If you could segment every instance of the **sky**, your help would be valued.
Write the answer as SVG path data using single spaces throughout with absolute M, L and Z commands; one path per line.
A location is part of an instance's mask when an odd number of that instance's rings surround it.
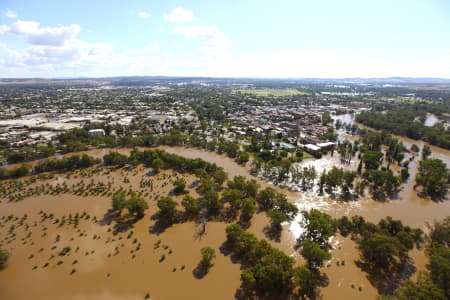
M 41 77 L 46 78 L 69 77 L 153 76 L 251 77 L 290 78 L 389 77 L 393 76 L 450 78 L 450 0 L 444 0 L 276 0 L 179 1 L 163 0 L 70 0 L 0 0 L 0 78 Z

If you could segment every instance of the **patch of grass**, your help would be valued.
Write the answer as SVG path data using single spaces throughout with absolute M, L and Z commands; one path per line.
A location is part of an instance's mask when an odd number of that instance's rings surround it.
M 308 95 L 308 93 L 295 89 L 243 89 L 235 91 L 244 94 L 250 94 L 252 95 L 264 97 L 269 96 L 274 96 L 278 97 L 296 95 Z
M 303 155 L 302 159 L 304 160 L 305 159 L 314 159 L 315 157 L 307 152 L 305 151 L 303 151 Z

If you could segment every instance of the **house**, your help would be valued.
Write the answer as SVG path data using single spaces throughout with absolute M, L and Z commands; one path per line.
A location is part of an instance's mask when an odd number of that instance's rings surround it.
M 105 132 L 104 129 L 92 129 L 88 131 L 88 136 L 90 137 L 94 137 L 105 136 Z
M 293 145 L 288 143 L 282 142 L 280 142 L 279 146 L 280 148 L 285 150 L 289 152 L 293 152 L 296 151 L 296 146 Z
M 320 152 L 321 148 L 319 146 L 311 144 L 307 144 L 304 146 L 304 150 L 307 152 L 312 154 Z
M 331 142 L 325 142 L 323 143 L 319 143 L 316 145 L 322 149 L 320 150 L 324 150 L 326 151 L 334 149 L 335 145 L 335 143 Z

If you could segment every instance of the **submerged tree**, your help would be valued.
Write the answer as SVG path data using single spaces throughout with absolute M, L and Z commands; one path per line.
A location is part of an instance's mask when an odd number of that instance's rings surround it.
M 142 197 L 135 193 L 132 193 L 132 194 L 129 200 L 127 201 L 126 206 L 130 214 L 134 214 L 139 218 L 141 218 L 144 214 L 145 210 L 149 209 L 148 208 L 148 204 L 147 203 Z
M 203 247 L 200 249 L 201 257 L 202 257 L 200 263 L 201 268 L 206 272 L 208 272 L 208 271 L 213 264 L 212 265 L 212 261 L 215 257 L 215 251 L 212 247 L 206 246 L 207 247 Z
M 327 251 L 321 248 L 319 244 L 308 239 L 307 239 L 302 242 L 302 246 L 301 255 L 307 260 L 309 268 L 313 269 L 321 267 L 323 265 L 323 261 L 331 258 L 331 254 Z
M 447 189 L 446 185 L 449 180 L 450 176 L 450 172 L 446 165 L 442 160 L 438 159 L 429 159 L 425 160 L 421 160 L 419 164 L 419 171 L 416 177 L 416 185 L 422 186 L 424 193 L 430 196 L 435 197 L 444 197 L 447 193 Z
M 434 284 L 427 272 L 420 272 L 416 283 L 411 281 L 407 281 L 398 291 L 398 296 L 399 300 L 419 299 L 423 299 L 425 300 L 429 299 L 438 300 L 445 300 L 446 298 L 444 291 Z
M 176 219 L 177 212 L 176 208 L 177 204 L 172 198 L 167 196 L 168 197 L 162 197 L 158 199 L 157 204 L 157 205 L 159 209 L 160 210 L 158 214 L 160 222 L 166 225 L 170 225 L 174 223 Z
M 4 268 L 6 265 L 8 261 L 10 255 L 8 251 L 5 250 L 0 247 L 0 269 Z

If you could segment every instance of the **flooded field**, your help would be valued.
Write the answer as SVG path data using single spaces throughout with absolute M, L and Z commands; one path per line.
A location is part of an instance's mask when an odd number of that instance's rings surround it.
M 111 197 L 106 195 L 82 197 L 70 194 L 33 196 L 12 204 L 0 198 L 0 243 L 12 253 L 8 268 L 0 272 L 0 299 L 143 299 L 148 292 L 152 299 L 233 299 L 240 284 L 240 264 L 233 263 L 230 257 L 223 255 L 219 250 L 225 239 L 225 223 L 207 222 L 206 234 L 198 236 L 198 224 L 191 222 L 176 224 L 159 234 L 152 231 L 155 222 L 151 217 L 157 210 L 155 197 L 170 194 L 172 186 L 169 180 L 179 175 L 166 170 L 157 175 L 148 175 L 148 169 L 140 169 L 132 171 L 124 170 L 84 177 L 79 174 L 59 175 L 45 181 L 48 185 L 65 184 L 71 186 L 81 181 L 110 182 L 115 187 L 139 189 L 140 180 L 152 178 L 153 188 L 144 190 L 150 207 L 145 216 L 125 232 L 114 234 L 114 223 L 100 223 L 111 206 Z M 271 186 L 284 193 L 302 210 L 317 208 L 334 217 L 360 215 L 370 222 L 377 222 L 388 215 L 401 220 L 404 224 L 428 230 L 426 225 L 448 216 L 450 211 L 450 201 L 434 202 L 428 199 L 419 198 L 413 188 L 418 162 L 418 157 L 410 163 L 410 178 L 396 198 L 385 202 L 377 202 L 367 197 L 352 201 L 344 201 L 319 196 L 315 193 L 301 193 L 274 186 L 260 179 L 255 178 L 262 187 Z M 320 289 L 322 299 L 376 299 L 377 291 L 368 280 L 367 275 L 356 266 L 359 255 L 354 240 L 337 235 L 333 240 L 332 260 L 321 270 L 329 277 L 329 285 Z M 189 158 L 200 158 L 223 167 L 230 177 L 240 175 L 251 179 L 248 166 L 241 166 L 224 156 L 202 150 L 178 147 L 160 147 L 168 152 Z M 280 241 L 270 243 L 296 259 L 299 266 L 305 262 L 294 248 L 296 240 L 303 230 L 298 223 L 301 219 L 300 214 L 294 222 L 285 225 Z M 204 246 L 211 246 L 217 250 L 214 265 L 208 275 L 201 279 L 194 277 L 193 271 L 200 259 L 199 249 Z M 314 165 L 318 171 L 340 165 L 339 156 L 325 156 L 319 160 L 305 160 L 302 165 Z M 268 223 L 267 217 L 261 213 L 254 216 L 249 230 L 259 238 L 266 238 L 262 230 Z M 77 214 L 86 216 L 77 225 L 54 223 L 57 219 Z M 426 257 L 422 251 L 413 250 L 411 256 L 418 269 L 425 269 Z M 450 165 L 450 151 L 432 147 L 432 157 L 440 158 Z M 110 150 L 99 149 L 86 152 L 92 156 L 101 157 Z M 400 138 L 408 148 L 414 143 L 422 147 L 422 142 Z M 193 176 L 185 176 L 189 187 L 196 180 Z M 70 247 L 68 254 L 60 257 L 59 252 L 65 247 Z M 43 220 L 42 212 L 55 216 Z M 11 225 L 14 225 L 14 237 L 10 236 Z M 130 149 L 117 149 L 126 155 Z M 190 193 L 196 197 L 196 191 L 191 188 Z M 8 215 L 14 215 L 11 220 L 5 221 Z M 356 162 L 352 162 L 350 168 L 356 167 Z M 26 215 L 26 221 L 19 222 Z M 177 196 L 176 201 L 180 202 L 181 198 Z

